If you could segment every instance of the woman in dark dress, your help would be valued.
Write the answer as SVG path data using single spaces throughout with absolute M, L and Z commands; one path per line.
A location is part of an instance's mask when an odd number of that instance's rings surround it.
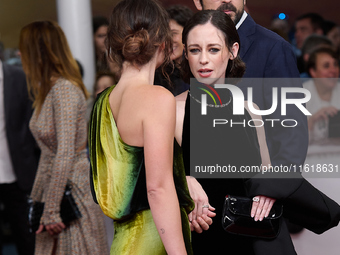
M 226 159 L 228 163 L 238 169 L 242 166 L 254 166 L 269 165 L 270 163 L 263 127 L 258 128 L 238 125 L 232 127 L 227 125 L 222 128 L 216 128 L 211 136 L 211 125 L 214 111 L 223 111 L 224 118 L 236 122 L 261 118 L 245 111 L 244 116 L 233 115 L 233 103 L 229 93 L 220 93 L 222 103 L 226 102 L 223 108 L 216 108 L 208 107 L 204 122 L 200 116 L 201 105 L 192 86 L 188 96 L 180 95 L 177 99 L 178 105 L 177 110 L 178 128 L 183 123 L 183 136 L 182 145 L 187 174 L 190 175 L 189 168 L 190 162 L 190 140 L 196 144 L 207 157 L 217 161 L 222 157 Z M 235 26 L 231 19 L 223 12 L 208 10 L 195 14 L 193 18 L 189 20 L 183 31 L 183 44 L 185 44 L 185 58 L 183 69 L 196 78 L 200 84 L 210 85 L 219 84 L 225 84 L 225 77 L 232 78 L 241 78 L 246 67 L 238 55 L 240 43 Z M 254 244 L 257 239 L 229 234 L 224 231 L 220 223 L 224 200 L 226 195 L 246 196 L 250 197 L 248 188 L 251 178 L 227 178 L 197 179 L 207 195 L 206 201 L 203 199 L 199 202 L 193 197 L 196 202 L 195 216 L 190 217 L 192 230 L 203 233 L 193 233 L 193 248 L 195 254 L 261 254 L 255 252 L 256 248 Z M 260 220 L 267 216 L 276 199 L 261 194 L 257 194 L 253 203 L 251 214 L 255 221 Z M 288 233 L 285 227 L 281 227 L 283 244 L 280 248 L 284 254 L 296 254 Z M 188 177 L 188 184 L 191 194 L 199 189 L 196 178 Z M 215 222 L 211 225 L 211 207 L 207 208 L 209 204 L 216 208 Z M 221 153 L 211 149 L 218 143 L 224 145 Z M 197 138 L 195 134 L 196 126 L 200 134 L 206 134 Z M 203 156 L 193 154 L 194 161 Z M 185 111 L 184 124 L 182 119 Z M 274 254 L 273 251 L 264 254 Z M 177 137 L 182 133 L 177 132 Z M 184 110 L 184 101 L 186 101 Z
M 226 195 L 236 195 L 256 198 L 252 205 L 251 216 L 256 220 L 261 220 L 268 215 L 269 211 L 276 199 L 283 204 L 284 216 L 291 221 L 319 234 L 338 224 L 340 217 L 340 209 L 339 205 L 316 189 L 301 177 L 284 181 L 279 179 L 257 178 L 242 176 L 214 179 L 210 178 L 196 179 L 192 177 L 187 177 L 189 189 L 196 206 L 194 211 L 189 216 L 191 223 L 191 229 L 199 233 L 193 233 L 193 249 L 195 254 L 201 254 L 282 255 L 291 255 L 296 254 L 285 222 L 281 218 L 279 234 L 274 238 L 268 239 L 246 237 L 229 234 L 222 229 L 221 222 L 223 203 Z M 202 118 L 201 110 L 202 106 L 195 87 L 191 84 L 190 92 L 181 94 L 177 98 L 177 123 L 176 138 L 181 140 L 187 175 L 190 175 L 189 167 L 196 164 L 203 157 L 218 161 L 222 158 L 231 165 L 239 169 L 243 166 L 255 166 L 260 167 L 270 165 L 270 160 L 265 138 L 264 128 L 247 125 L 225 125 L 221 128 L 210 129 L 214 112 L 220 109 L 224 114 L 223 118 L 233 122 L 250 121 L 261 118 L 247 111 L 242 115 L 233 115 L 233 99 L 229 93 L 220 92 L 222 108 L 208 107 L 212 103 L 208 101 L 207 114 Z M 183 32 L 183 41 L 186 59 L 183 69 L 188 76 L 194 76 L 198 81 L 202 89 L 214 84 L 229 84 L 236 81 L 224 81 L 224 77 L 231 78 L 241 78 L 244 71 L 244 65 L 238 56 L 240 42 L 234 23 L 225 13 L 211 10 L 207 10 L 195 14 L 187 23 Z M 216 216 L 212 225 L 212 209 L 210 204 L 215 207 Z M 216 144 L 223 145 L 223 149 L 217 149 Z

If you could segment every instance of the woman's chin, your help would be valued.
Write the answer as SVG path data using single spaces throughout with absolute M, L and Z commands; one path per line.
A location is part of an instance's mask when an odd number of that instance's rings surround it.
M 201 83 L 208 85 L 212 85 L 216 84 L 218 79 L 216 78 L 210 78 L 212 77 L 206 78 L 202 77 L 198 76 L 199 77 L 195 77 L 198 82 Z

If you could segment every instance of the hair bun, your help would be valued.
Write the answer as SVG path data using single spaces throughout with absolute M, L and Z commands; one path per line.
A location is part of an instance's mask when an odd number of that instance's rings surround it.
M 118 3 L 112 12 L 106 40 L 107 47 L 109 50 L 109 58 L 118 64 L 121 69 L 125 61 L 137 68 L 141 67 L 151 61 L 157 53 L 163 43 L 165 43 L 164 58 L 169 62 L 172 46 L 171 34 L 169 26 L 169 19 L 165 10 L 157 0 L 125 0 Z
M 148 55 L 146 51 L 147 51 L 149 40 L 149 36 L 148 31 L 144 29 L 140 29 L 134 33 L 129 35 L 125 38 L 123 46 L 122 51 L 123 56 L 126 61 L 134 62 L 138 64 L 144 64 L 145 52 L 147 56 Z

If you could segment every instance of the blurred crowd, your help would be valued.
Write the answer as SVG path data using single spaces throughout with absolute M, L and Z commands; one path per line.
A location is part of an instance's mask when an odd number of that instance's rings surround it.
M 303 85 L 312 93 L 312 100 L 307 104 L 307 108 L 313 115 L 308 119 L 309 137 L 310 143 L 316 142 L 329 137 L 340 137 L 339 130 L 331 131 L 330 126 L 339 127 L 340 91 L 338 80 L 340 73 L 339 69 L 340 39 L 340 25 L 324 18 L 319 13 L 302 13 L 290 28 L 287 16 L 277 15 L 273 18 L 271 25 L 268 29 L 274 31 L 290 43 L 296 55 L 296 62 L 290 65 L 297 65 L 301 78 L 305 79 Z M 175 97 L 189 88 L 189 84 L 183 81 L 181 74 L 181 62 L 183 58 L 182 32 L 186 22 L 193 14 L 193 10 L 185 6 L 175 5 L 167 9 L 170 19 L 170 26 L 173 38 L 173 52 L 169 66 L 165 68 L 166 74 L 160 70 L 156 71 L 154 84 L 163 86 L 172 92 Z M 93 40 L 95 51 L 96 78 L 93 87 L 93 92 L 87 101 L 86 121 L 88 121 L 94 100 L 99 93 L 117 83 L 120 77 L 120 68 L 115 62 L 111 60 L 107 51 L 106 40 L 109 23 L 108 18 L 101 16 L 93 17 Z M 21 55 L 18 48 L 5 48 L 4 44 L 0 41 L 0 70 L 4 66 L 15 66 L 15 71 L 4 74 L 18 77 L 17 71 L 23 76 L 23 72 L 16 68 L 22 68 Z M 33 235 L 25 242 L 19 233 L 28 233 L 28 227 L 20 226 L 11 226 L 18 249 L 19 254 L 33 254 L 32 245 Z M 20 144 L 21 147 L 29 146 L 27 141 L 33 137 L 28 130 L 29 120 L 32 114 L 32 102 L 15 106 L 23 108 L 18 111 L 23 111 L 30 107 L 27 114 L 12 125 L 18 125 L 18 131 L 21 135 L 25 127 L 23 139 L 27 144 Z M 31 183 L 25 186 L 19 185 L 13 188 L 19 192 L 18 198 L 21 208 L 25 208 L 26 198 L 32 190 L 34 178 L 30 178 Z M 25 79 L 17 81 L 22 84 L 17 92 L 23 95 L 22 100 L 29 100 L 29 95 L 32 91 L 27 91 Z M 12 141 L 4 134 L 5 126 L 0 126 L 1 141 L 5 141 L 0 146 L 7 146 L 12 154 L 11 145 Z M 29 163 L 34 164 L 33 177 L 37 170 L 37 162 L 39 155 L 37 144 L 30 144 L 28 149 L 36 151 L 35 160 Z M 12 205 L 0 195 L 0 208 L 2 214 L 7 211 Z M 18 182 L 22 178 L 26 178 L 24 172 L 14 170 L 14 177 L 9 182 Z M 13 218 L 13 222 L 20 218 L 24 223 L 25 210 L 20 209 L 22 214 Z M 78 62 L 75 71 L 83 75 L 82 63 Z M 7 117 L 3 113 L 0 117 L 7 121 Z M 0 238 L 0 255 L 1 253 L 1 242 L 4 238 Z M 0 183 L 0 190 L 6 184 Z M 85 197 L 93 202 L 91 196 Z M 59 69 L 52 69 L 52 73 Z M 22 246 L 27 242 L 27 247 Z M 8 211 L 13 215 L 13 211 Z M 1 232 L 5 228 L 0 228 Z M 55 77 L 52 75 L 49 79 Z M 12 160 L 14 156 L 10 155 Z M 102 217 L 104 215 L 97 213 Z

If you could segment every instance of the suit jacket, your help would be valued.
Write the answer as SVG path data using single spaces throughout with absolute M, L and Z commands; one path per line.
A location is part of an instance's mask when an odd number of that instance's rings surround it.
M 240 55 L 242 59 L 246 64 L 246 71 L 243 78 L 299 78 L 299 73 L 296 66 L 296 59 L 291 47 L 285 40 L 273 32 L 266 29 L 256 24 L 249 14 L 238 30 L 241 43 Z M 293 119 L 298 122 L 298 126 L 293 128 L 286 128 L 276 124 L 274 128 L 270 127 L 271 123 L 266 122 L 266 136 L 269 152 L 271 157 L 272 165 L 289 165 L 294 164 L 299 165 L 303 164 L 306 157 L 308 142 L 308 133 L 307 118 L 297 107 L 287 108 L 287 116 L 281 116 L 281 108 L 279 102 L 277 110 L 273 114 L 266 116 L 262 116 L 263 120 L 270 119 Z M 278 79 L 280 82 L 265 81 L 261 79 L 247 79 L 239 84 L 245 95 L 247 95 L 247 87 L 253 87 L 253 102 L 258 105 L 260 109 L 269 109 L 272 104 L 272 88 L 277 86 L 280 93 L 280 86 L 297 87 L 303 88 L 299 79 Z M 290 94 L 291 98 L 299 98 L 300 94 Z
M 26 192 L 30 192 L 32 188 L 39 161 L 40 151 L 29 129 L 29 122 L 33 111 L 32 106 L 32 102 L 29 98 L 26 83 L 26 78 L 24 73 L 20 68 L 3 64 L 3 69 L 4 77 L 3 81 L 4 89 L 4 98 L 5 116 L 6 134 L 12 163 L 19 187 Z
M 290 44 L 281 37 L 275 33 L 255 23 L 255 22 L 249 14 L 239 28 L 238 31 L 241 43 L 240 54 L 241 59 L 246 63 L 246 71 L 243 77 L 246 78 L 257 78 L 255 77 L 276 78 L 289 77 L 300 78 L 296 63 L 296 58 Z
M 253 178 L 245 182 L 250 197 L 260 194 L 282 200 L 284 204 L 284 216 L 291 221 L 319 234 L 337 225 L 340 219 L 340 208 L 338 204 L 318 190 L 297 174 L 295 179 L 262 179 Z M 238 30 L 241 43 L 240 56 L 246 64 L 246 70 L 244 78 L 298 78 L 299 74 L 296 63 L 296 58 L 290 44 L 276 34 L 256 24 L 249 14 Z M 271 160 L 272 166 L 287 165 L 303 165 L 305 160 L 308 146 L 308 128 L 306 116 L 296 108 L 287 108 L 287 116 L 281 116 L 280 102 L 278 108 L 272 115 L 262 116 L 263 120 L 270 119 L 295 119 L 299 124 L 293 128 L 285 128 L 279 125 L 274 128 L 266 126 L 266 138 Z M 246 96 L 248 86 L 253 87 L 253 102 L 258 105 L 260 109 L 269 109 L 272 103 L 272 87 L 303 87 L 299 79 L 281 79 L 265 81 L 261 79 L 250 79 L 238 84 Z M 258 241 L 254 245 L 257 254 L 264 251 L 264 246 L 269 247 L 269 242 Z M 299 98 L 299 94 L 290 94 L 290 98 Z M 276 245 L 274 240 L 271 244 Z

